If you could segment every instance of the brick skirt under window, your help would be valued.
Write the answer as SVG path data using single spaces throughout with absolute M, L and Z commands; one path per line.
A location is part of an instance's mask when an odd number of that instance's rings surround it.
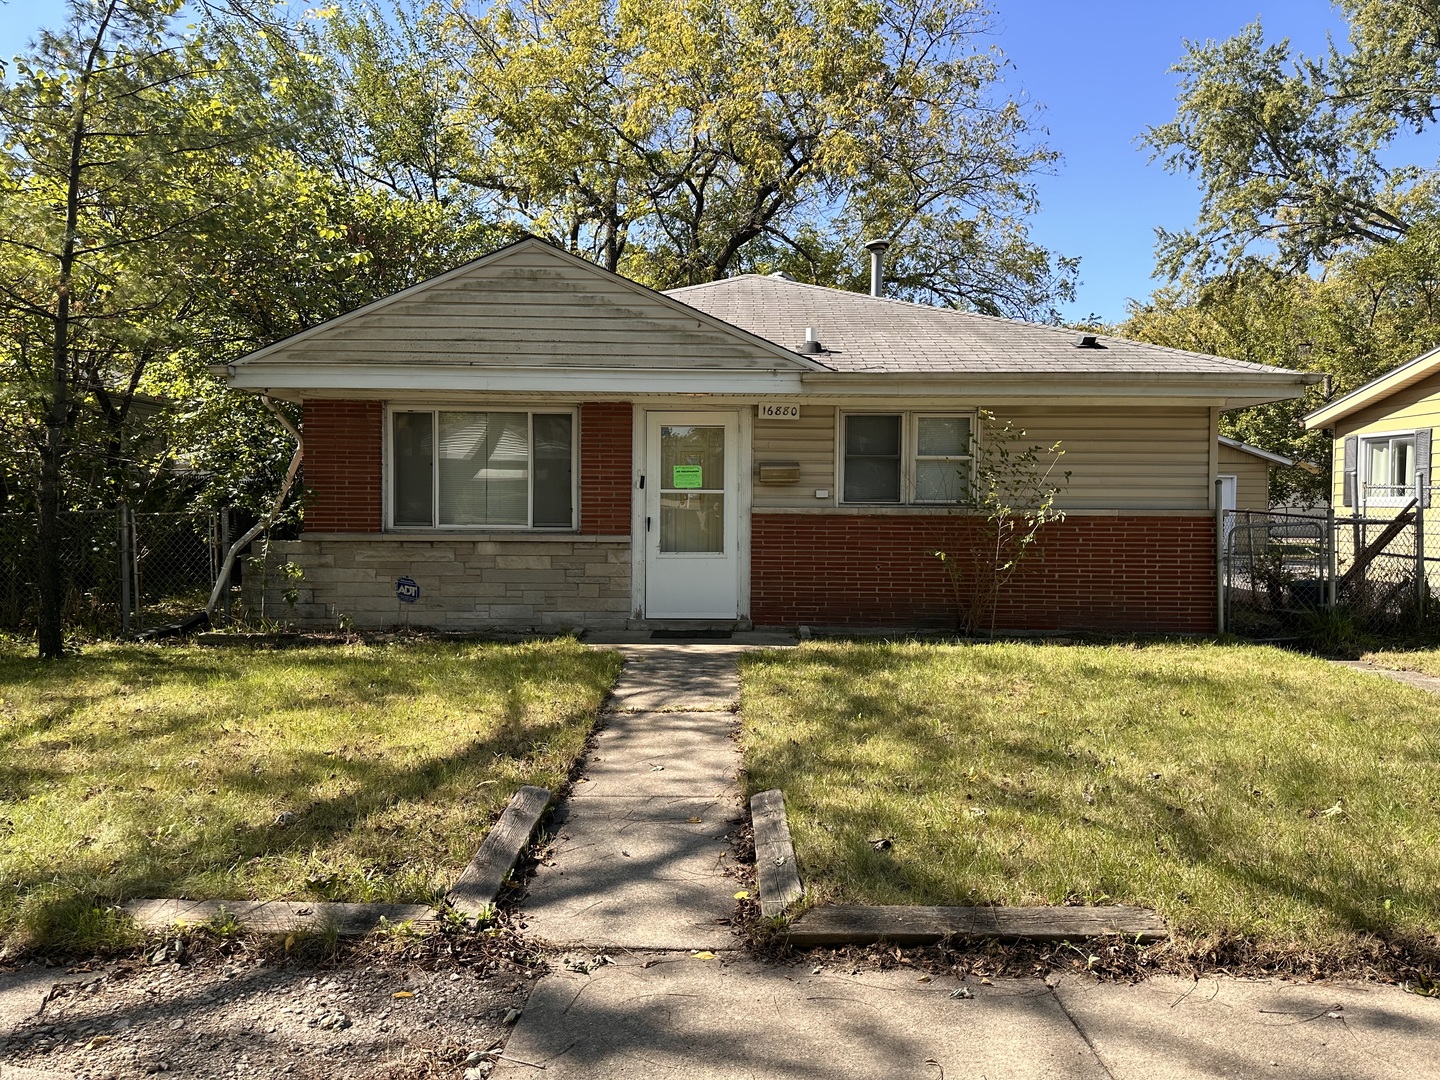
M 756 625 L 956 626 L 957 607 L 949 580 L 934 550 L 957 550 L 978 536 L 980 521 L 960 516 L 753 514 L 751 534 L 751 616 Z M 1211 632 L 1216 622 L 1215 528 L 1212 514 L 1192 516 L 1073 517 L 1044 526 L 1036 555 L 1026 561 L 999 597 L 994 626 L 1012 630 L 1085 629 L 1122 632 Z

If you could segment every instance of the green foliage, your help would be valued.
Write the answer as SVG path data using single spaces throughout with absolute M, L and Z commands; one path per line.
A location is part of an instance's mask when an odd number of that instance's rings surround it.
M 951 586 L 957 609 L 957 623 L 969 635 L 988 623 L 993 634 L 998 598 L 1024 562 L 1037 554 L 1042 527 L 1065 517 L 1056 501 L 1071 477 L 1068 470 L 1055 477 L 1058 465 L 1065 452 L 1058 441 L 1051 445 L 1021 445 L 1027 434 L 1010 420 L 996 426 L 993 413 L 981 409 L 977 415 L 978 437 L 974 440 L 972 482 L 958 511 L 941 518 L 950 536 L 931 554 L 941 562 Z
M 1385 154 L 1401 130 L 1423 132 L 1433 123 L 1440 92 L 1440 7 L 1411 0 L 1340 0 L 1349 22 L 1349 50 L 1334 45 L 1319 59 L 1294 55 L 1288 41 L 1267 44 L 1259 21 L 1224 42 L 1187 43 L 1186 55 L 1176 68 L 1182 79 L 1176 120 L 1148 130 L 1144 137 L 1169 171 L 1195 176 L 1202 187 L 1201 215 L 1193 231 L 1160 234 L 1160 265 L 1173 279 L 1185 274 L 1202 278 L 1237 265 L 1242 255 L 1272 247 L 1276 266 L 1301 272 L 1346 250 L 1388 245 L 1402 239 L 1416 222 L 1436 216 L 1440 182 L 1435 161 L 1395 167 Z
M 657 288 L 712 280 L 740 270 L 787 270 L 803 280 L 848 284 L 864 267 L 859 241 L 881 234 L 896 240 L 892 276 L 897 292 L 990 311 L 1055 318 L 1054 303 L 1072 295 L 1075 266 L 1028 241 L 1023 218 L 1035 207 L 1034 175 L 1056 159 L 1032 131 L 1032 115 L 1000 87 L 1004 59 L 988 38 L 989 15 L 978 0 L 907 0 L 881 5 L 845 0 L 729 0 L 699 6 L 684 0 L 561 0 L 445 8 L 399 5 L 392 13 L 369 5 L 329 15 L 314 32 L 314 49 L 326 58 L 331 97 L 345 106 L 324 133 L 347 166 L 398 190 L 430 192 L 443 202 L 535 234 Z
M 1324 656 L 1339 657 L 1358 656 L 1372 641 L 1365 633 L 1355 615 L 1347 606 L 1341 604 L 1331 608 L 1322 607 L 1307 609 L 1304 613 L 1301 628 L 1301 639 L 1304 646 Z

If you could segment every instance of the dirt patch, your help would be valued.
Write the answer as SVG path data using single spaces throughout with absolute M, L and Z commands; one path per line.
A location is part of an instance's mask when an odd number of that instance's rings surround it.
M 1440 942 L 1386 942 L 1376 938 L 1367 940 L 1368 948 L 1353 950 L 1342 955 L 1300 950 L 1265 950 L 1246 940 L 1181 936 L 1165 942 L 1139 944 L 1117 936 L 1073 942 L 1022 943 L 983 938 L 955 939 L 935 946 L 902 948 L 884 944 L 836 949 L 789 950 L 778 934 L 758 942 L 757 951 L 773 962 L 818 965 L 847 970 L 911 968 L 923 973 L 970 978 L 997 976 L 1048 978 L 1057 974 L 1088 973 L 1103 981 L 1138 982 L 1155 975 L 1176 975 L 1193 978 L 1217 975 L 1248 978 L 1279 977 L 1298 981 L 1351 980 L 1393 984 L 1420 995 L 1440 997 Z
M 79 981 L 56 987 L 38 1014 L 20 1023 L 0 1047 L 0 1062 L 60 1072 L 88 1080 L 119 1080 L 165 1073 L 194 1078 L 353 1078 L 357 1080 L 406 1080 L 436 1076 L 474 1080 L 488 1075 L 545 964 L 540 956 L 507 932 L 483 932 L 409 942 L 364 942 L 328 962 L 318 963 L 287 957 L 283 942 L 215 943 L 195 937 L 150 943 L 145 954 L 93 966 Z

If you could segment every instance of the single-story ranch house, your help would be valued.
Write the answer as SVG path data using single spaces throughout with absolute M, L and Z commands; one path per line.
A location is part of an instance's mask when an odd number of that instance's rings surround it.
M 271 561 L 288 560 L 304 570 L 293 614 L 273 599 L 269 610 L 307 626 L 334 626 L 343 615 L 358 626 L 605 628 L 681 619 L 759 625 L 954 626 L 957 601 L 935 549 L 960 550 L 979 520 L 956 509 L 978 451 L 1009 420 L 1014 446 L 1061 443 L 1069 479 L 1058 501 L 1066 518 L 1044 527 L 1042 544 L 1000 596 L 993 623 L 1001 628 L 1208 632 L 1216 623 L 1216 480 L 1221 474 L 1220 411 L 1299 396 L 1315 375 L 750 274 L 659 294 L 531 238 L 253 353 L 223 370 L 231 385 L 303 404 L 307 505 L 302 538 L 273 546 Z

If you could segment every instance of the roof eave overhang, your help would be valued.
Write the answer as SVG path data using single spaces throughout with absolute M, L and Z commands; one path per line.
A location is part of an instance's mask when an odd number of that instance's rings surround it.
M 939 373 L 802 372 L 792 368 L 689 367 L 685 368 L 533 366 L 451 361 L 418 368 L 411 364 L 294 363 L 282 365 L 233 365 L 212 368 L 235 388 L 292 400 L 347 394 L 390 397 L 456 393 L 585 397 L 679 395 L 838 397 L 900 398 L 933 397 L 998 400 L 1147 401 L 1186 401 L 1230 410 L 1299 397 L 1311 378 L 1221 379 L 1148 373 L 1127 375 L 1023 372 Z
M 802 393 L 801 372 L 793 368 L 689 367 L 685 369 L 636 367 L 520 366 L 495 367 L 492 363 L 447 362 L 418 368 L 407 364 L 292 364 L 269 366 L 232 365 L 216 370 L 236 389 L 254 391 L 278 397 L 334 396 L 338 390 L 366 394 L 476 393 L 566 395 L 580 397 L 662 394 L 792 395 Z
M 999 398 L 1041 398 L 1189 399 L 1212 404 L 1228 410 L 1302 397 L 1307 386 L 1319 381 L 1322 376 L 1305 373 L 1238 375 L 1228 373 L 1212 376 L 1147 372 L 1111 373 L 1031 372 L 814 372 L 800 376 L 808 394 L 864 392 L 876 396 L 911 396 L 915 394 Z
M 1273 464 L 1285 466 L 1292 466 L 1298 463 L 1296 459 L 1270 452 L 1235 439 L 1221 436 L 1219 441 L 1223 444 L 1241 452 Z
M 1331 426 L 1338 420 L 1377 403 L 1406 388 L 1424 380 L 1440 369 L 1440 347 L 1419 356 L 1382 376 L 1326 404 L 1303 418 L 1303 423 L 1308 431 Z

